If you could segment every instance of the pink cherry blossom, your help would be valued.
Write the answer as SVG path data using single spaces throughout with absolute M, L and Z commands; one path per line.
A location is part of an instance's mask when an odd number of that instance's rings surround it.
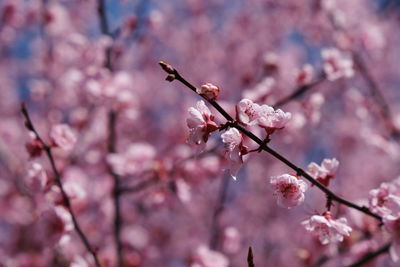
M 291 113 L 287 112 L 284 112 L 280 109 L 275 110 L 271 107 L 267 105 L 262 105 L 260 111 L 261 109 L 257 122 L 258 120 L 258 125 L 266 130 L 268 134 L 272 134 L 275 130 L 284 128 L 287 123 L 291 118 Z
M 324 61 L 324 71 L 327 76 L 328 80 L 333 81 L 342 77 L 346 77 L 348 78 L 354 75 L 353 63 L 352 59 L 346 56 L 335 48 L 330 48 L 322 50 L 322 57 Z
M 259 115 L 260 110 L 260 106 L 249 99 L 242 99 L 236 106 L 236 108 L 237 120 L 242 123 L 249 126 L 257 124 L 257 120 Z
M 66 124 L 57 124 L 52 127 L 50 132 L 50 136 L 56 146 L 60 147 L 62 149 L 67 151 L 72 150 L 77 140 L 77 139 L 71 128 Z
M 243 163 L 243 156 L 248 153 L 248 148 L 243 145 L 243 138 L 241 133 L 235 128 L 231 128 L 221 135 L 222 140 L 225 145 L 228 154 L 230 169 L 231 176 L 236 180 L 236 175 L 240 168 Z
M 334 158 L 330 159 L 324 159 L 321 164 L 321 166 L 313 162 L 308 165 L 308 170 L 307 168 L 308 173 L 316 179 L 321 183 L 326 186 L 328 186 L 331 179 L 333 179 L 336 173 L 337 169 L 339 165 L 339 161 Z
M 306 229 L 306 230 L 311 232 L 318 236 L 321 243 L 325 245 L 332 242 L 343 241 L 344 236 L 349 236 L 352 229 L 350 226 L 348 226 L 346 218 L 341 218 L 337 220 L 332 218 L 329 212 L 327 212 L 321 216 L 322 215 L 314 215 L 309 219 L 302 222 Z
M 204 96 L 209 100 L 215 100 L 218 98 L 220 91 L 219 87 L 216 86 L 210 83 L 207 83 L 196 89 L 197 93 Z
M 277 202 L 279 206 L 283 207 L 290 208 L 300 205 L 304 200 L 304 193 L 307 189 L 307 184 L 302 180 L 295 176 L 287 174 L 285 174 L 275 177 L 271 177 L 270 182 L 275 190 L 274 194 L 277 198 Z
M 206 143 L 211 132 L 216 131 L 219 127 L 214 121 L 214 116 L 202 100 L 197 102 L 196 108 L 193 107 L 189 108 L 189 117 L 187 120 L 187 124 L 189 128 L 189 135 L 188 142 L 191 144 L 201 145 Z
M 400 216 L 400 203 L 399 188 L 395 184 L 391 183 L 382 183 L 379 188 L 371 190 L 369 193 L 370 194 L 369 203 L 371 209 L 379 214 L 384 217 L 389 216 Z
M 229 262 L 227 258 L 222 254 L 216 251 L 211 250 L 207 247 L 204 245 L 200 245 L 196 250 L 191 264 L 190 267 L 227 267 L 229 266 Z
M 267 105 L 259 105 L 248 99 L 242 99 L 236 106 L 237 120 L 242 123 L 249 126 L 254 125 L 258 125 L 266 130 L 268 134 L 272 134 L 275 130 L 284 128 L 284 127 L 291 117 L 291 113 L 287 112 L 286 113 L 279 109 L 274 111 L 274 108 Z

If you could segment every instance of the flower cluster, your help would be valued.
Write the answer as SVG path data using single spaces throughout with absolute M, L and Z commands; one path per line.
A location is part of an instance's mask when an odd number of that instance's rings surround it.
M 392 243 L 390 249 L 390 254 L 393 261 L 398 261 L 400 258 L 400 178 L 399 178 L 390 183 L 382 183 L 379 188 L 371 190 L 370 193 L 369 205 L 371 210 L 377 213 L 382 216 L 385 228 L 392 236 Z
M 351 78 L 354 74 L 353 63 L 352 59 L 348 57 L 343 54 L 338 50 L 334 48 L 328 48 L 330 49 L 325 49 L 321 52 L 324 63 L 323 67 L 328 80 L 333 81 L 343 77 Z
M 257 125 L 265 129 L 268 135 L 270 135 L 276 130 L 284 128 L 287 123 L 291 117 L 291 113 L 283 111 L 279 109 L 275 110 L 273 107 L 266 105 L 259 105 L 248 99 L 243 99 L 237 104 L 236 108 L 237 116 L 237 120 L 241 123 L 247 126 Z
M 339 161 L 334 158 L 330 159 L 324 159 L 322 162 L 320 166 L 313 162 L 308 165 L 308 173 L 321 183 L 326 186 L 329 186 L 329 183 L 331 179 L 333 179 L 336 173 L 337 169 L 339 165 Z
M 344 217 L 336 220 L 332 218 L 330 212 L 326 212 L 322 215 L 314 215 L 308 220 L 303 221 L 302 224 L 305 226 L 306 230 L 316 234 L 319 238 L 320 242 L 324 245 L 332 242 L 343 241 L 344 236 L 349 236 L 352 229 L 351 227 L 347 225 L 347 221 Z

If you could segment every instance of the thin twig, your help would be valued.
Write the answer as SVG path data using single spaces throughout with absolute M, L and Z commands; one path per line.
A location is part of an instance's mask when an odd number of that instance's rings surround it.
M 249 246 L 247 259 L 248 265 L 248 267 L 255 267 L 254 262 L 252 248 L 250 247 Z
M 374 259 L 380 255 L 381 255 L 388 252 L 391 245 L 391 243 L 387 243 L 377 250 L 373 252 L 370 252 L 354 263 L 348 266 L 349 267 L 359 267 L 365 264 Z
M 64 205 L 65 205 L 68 211 L 71 216 L 74 227 L 76 231 L 82 242 L 91 255 L 93 256 L 96 266 L 99 267 L 101 266 L 96 252 L 89 243 L 88 239 L 78 223 L 76 216 L 72 208 L 71 202 L 65 190 L 61 181 L 61 175 L 56 166 L 54 158 L 52 153 L 51 146 L 44 141 L 36 130 L 32 122 L 29 114 L 24 103 L 22 103 L 21 107 L 21 111 L 25 119 L 25 125 L 28 130 L 33 132 L 38 141 L 41 143 L 42 147 L 45 152 L 47 157 L 50 161 L 51 167 L 55 175 L 54 180 L 56 184 L 60 190 Z
M 249 131 L 242 126 L 236 121 L 215 101 L 209 100 L 205 97 L 200 95 L 202 97 L 209 103 L 219 112 L 223 115 L 223 117 L 228 121 L 227 123 L 230 127 L 234 127 L 247 136 L 260 146 L 260 149 L 265 151 L 295 171 L 297 175 L 302 176 L 312 184 L 318 188 L 333 200 L 344 205 L 360 211 L 376 219 L 380 222 L 382 222 L 382 217 L 379 215 L 372 212 L 365 206 L 360 206 L 356 204 L 346 200 L 340 197 L 331 191 L 326 187 L 311 176 L 305 171 L 301 168 L 297 166 L 285 157 L 279 153 L 268 146 L 265 142 Z M 195 87 L 181 76 L 177 70 L 167 63 L 163 61 L 159 62 L 159 63 L 162 68 L 169 74 L 167 78 L 168 81 L 178 80 L 186 86 L 197 94 Z

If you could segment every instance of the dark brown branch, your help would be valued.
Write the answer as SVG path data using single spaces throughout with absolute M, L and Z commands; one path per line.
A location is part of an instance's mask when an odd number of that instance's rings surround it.
M 335 201 L 344 205 L 360 211 L 382 222 L 382 217 L 372 212 L 365 206 L 360 206 L 356 204 L 346 200 L 340 197 L 331 191 L 326 187 L 311 176 L 305 171 L 271 148 L 262 140 L 242 126 L 236 121 L 215 101 L 211 101 L 206 98 L 202 96 L 205 100 L 209 102 L 217 111 L 219 111 L 228 122 L 227 123 L 230 127 L 234 127 L 247 136 L 260 146 L 260 149 L 265 151 L 295 171 L 298 175 L 303 177 L 318 188 L 334 201 Z M 196 88 L 182 77 L 177 70 L 167 63 L 163 61 L 159 62 L 159 63 L 162 68 L 169 74 L 167 78 L 172 81 L 173 80 L 178 80 L 189 88 L 196 93 Z
M 370 261 L 383 254 L 388 252 L 390 247 L 391 243 L 387 243 L 377 250 L 376 251 L 367 253 L 366 255 L 361 258 L 356 262 L 348 266 L 349 267 L 358 267 L 362 266 Z
M 278 101 L 272 106 L 275 108 L 281 107 L 282 106 L 288 103 L 293 100 L 298 98 L 304 94 L 308 91 L 312 89 L 316 86 L 320 84 L 324 81 L 326 80 L 326 79 L 325 75 L 321 74 L 319 78 L 316 80 L 308 84 L 303 85 L 298 88 L 289 95 Z
M 123 246 L 121 237 L 121 233 L 123 221 L 122 217 L 121 208 L 120 177 L 113 171 L 111 166 L 108 166 L 108 171 L 112 177 L 113 181 L 113 187 L 112 196 L 114 204 L 114 225 L 113 229 L 114 235 L 114 240 L 117 258 L 117 266 L 122 267 L 124 262 L 123 251 Z M 115 110 L 110 110 L 108 114 L 108 132 L 107 153 L 116 153 L 116 135 L 117 114 Z M 106 35 L 112 38 L 109 28 L 106 12 L 105 4 L 105 0 L 98 0 L 98 15 L 100 22 L 100 26 L 102 34 Z M 106 60 L 104 63 L 104 67 L 108 69 L 111 73 L 113 71 L 112 58 L 112 46 L 106 49 Z
M 101 266 L 96 253 L 95 249 L 91 246 L 89 241 L 85 234 L 81 228 L 78 222 L 75 214 L 72 208 L 71 202 L 65 190 L 61 181 L 61 175 L 56 166 L 54 158 L 52 153 L 51 146 L 44 141 L 36 130 L 32 122 L 29 114 L 24 103 L 22 103 L 21 107 L 21 111 L 25 119 L 25 125 L 28 130 L 33 132 L 41 144 L 46 155 L 50 162 L 52 170 L 54 173 L 54 180 L 56 184 L 60 190 L 63 202 L 71 216 L 74 227 L 78 235 L 85 247 L 93 257 L 97 267 Z
M 253 248 L 249 247 L 247 259 L 248 265 L 248 267 L 255 267 L 254 262 L 252 249 Z

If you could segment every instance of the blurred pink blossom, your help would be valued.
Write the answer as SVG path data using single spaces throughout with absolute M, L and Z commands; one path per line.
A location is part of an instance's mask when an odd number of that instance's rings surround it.
M 216 251 L 211 250 L 207 247 L 204 245 L 200 245 L 196 250 L 192 260 L 193 261 L 190 266 L 191 267 L 227 267 L 229 266 L 229 262 L 227 258 L 222 254 Z
M 66 124 L 58 124 L 51 127 L 50 136 L 53 141 L 54 144 L 62 149 L 67 151 L 72 150 L 77 140 L 77 139 L 74 133 L 70 127 Z
M 336 48 L 330 48 L 322 50 L 321 54 L 324 61 L 324 71 L 327 76 L 328 80 L 333 81 L 340 78 L 345 77 L 349 78 L 354 75 L 353 63 L 352 59 L 346 56 Z

